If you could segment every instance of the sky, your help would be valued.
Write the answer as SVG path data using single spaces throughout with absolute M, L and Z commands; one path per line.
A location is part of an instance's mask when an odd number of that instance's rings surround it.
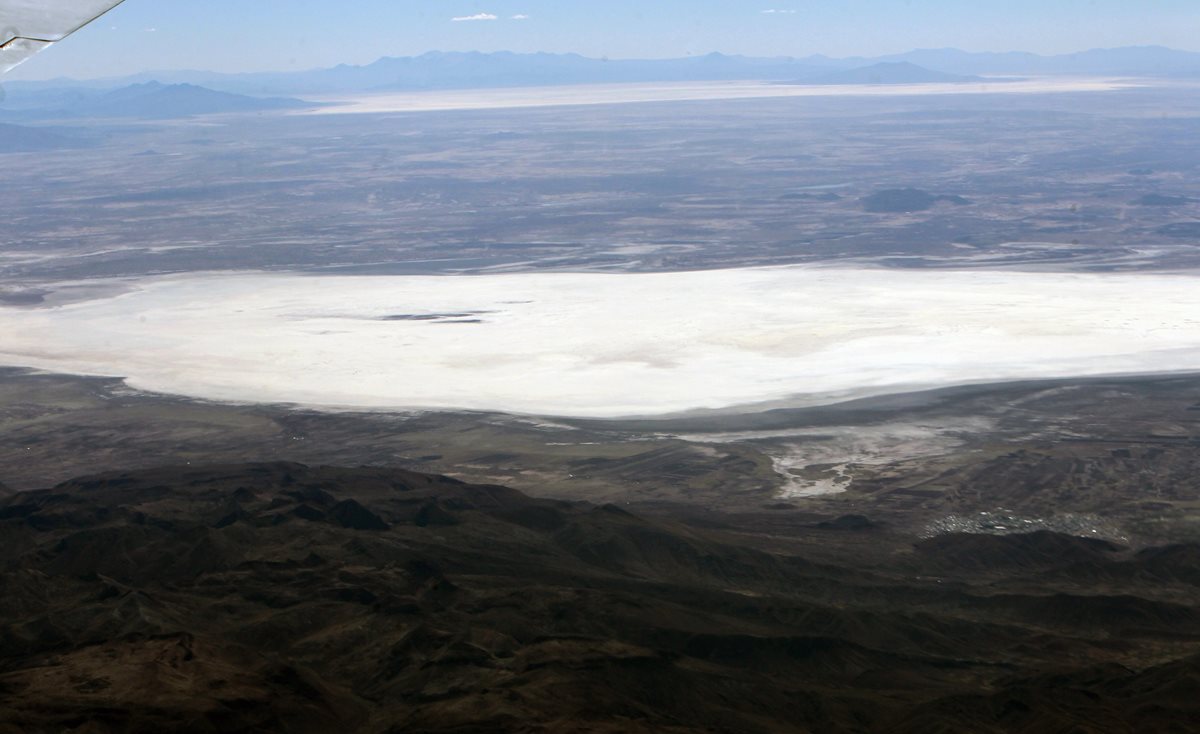
M 1049 54 L 1128 45 L 1161 45 L 1200 52 L 1200 0 L 393 0 L 391 0 L 127 0 L 106 17 L 13 71 L 9 79 L 88 78 L 167 70 L 191 69 L 230 72 L 304 69 L 371 62 L 383 56 L 410 56 L 433 50 L 454 51 L 576 52 L 596 58 L 668 58 L 717 52 L 758 56 L 872 56 L 924 48 L 954 47 L 972 51 L 1027 51 Z

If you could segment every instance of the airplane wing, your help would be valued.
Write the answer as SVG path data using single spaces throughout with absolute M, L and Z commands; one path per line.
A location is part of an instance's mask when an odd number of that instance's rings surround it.
M 34 54 L 86 25 L 119 4 L 124 0 L 0 0 L 0 74 L 8 71 Z

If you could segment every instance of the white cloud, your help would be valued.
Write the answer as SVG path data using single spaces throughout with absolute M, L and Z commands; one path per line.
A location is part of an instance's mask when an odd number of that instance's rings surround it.
M 531 17 L 526 14 L 518 14 L 511 16 L 511 20 L 525 20 Z
M 477 14 L 466 16 L 459 16 L 451 18 L 451 22 L 476 21 L 493 21 L 498 19 L 497 15 L 489 13 L 477 13 Z
M 769 9 L 761 11 L 762 14 L 795 14 L 797 11 L 793 9 Z

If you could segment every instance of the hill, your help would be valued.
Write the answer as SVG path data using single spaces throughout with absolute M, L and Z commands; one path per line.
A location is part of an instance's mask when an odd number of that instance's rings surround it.
M 67 109 L 74 114 L 93 117 L 122 117 L 159 119 L 223 113 L 234 113 L 302 109 L 314 105 L 296 99 L 268 97 L 256 97 L 217 91 L 190 84 L 163 84 L 156 81 L 126 86 L 80 102 Z
M 87 722 L 88 732 L 327 731 L 861 732 L 1162 730 L 1200 715 L 1200 614 L 1179 600 L 1196 598 L 1193 545 L 1141 550 L 1048 534 L 934 539 L 918 546 L 869 521 L 763 528 L 761 517 L 726 516 L 717 529 L 673 507 L 645 517 L 612 505 L 534 499 L 511 489 L 394 469 L 347 469 L 278 463 L 169 468 L 82 478 L 0 499 L 0 733 L 63 731 Z M 795 555 L 795 542 L 820 544 L 821 562 Z

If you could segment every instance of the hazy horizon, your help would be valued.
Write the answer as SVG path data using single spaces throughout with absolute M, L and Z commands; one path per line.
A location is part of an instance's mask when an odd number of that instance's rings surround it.
M 804 8 L 789 3 L 734 7 L 714 1 L 686 4 L 672 0 L 647 8 L 632 2 L 556 4 L 545 0 L 397 4 L 371 0 L 345 7 L 309 2 L 299 4 L 268 0 L 249 6 L 223 0 L 203 4 L 156 4 L 127 0 L 103 19 L 11 72 L 8 80 L 46 80 L 60 77 L 101 78 L 152 72 L 191 70 L 228 73 L 308 70 L 345 64 L 364 65 L 384 57 L 416 56 L 435 50 L 450 52 L 576 53 L 593 58 L 646 59 L 681 58 L 714 53 L 760 57 L 874 57 L 922 49 L 955 48 L 970 52 L 1025 52 L 1048 56 L 1130 46 L 1163 46 L 1184 51 L 1200 51 L 1192 30 L 1200 19 L 1200 6 L 1175 0 L 1140 3 L 1135 7 L 1113 0 L 1059 3 L 1050 8 L 1031 2 L 973 4 L 970 8 L 943 0 L 920 0 L 902 5 L 884 0 L 859 0 L 847 6 Z
M 67 73 L 49 77 L 27 77 L 19 73 L 38 59 L 57 52 L 59 46 L 71 42 L 69 38 L 55 45 L 55 50 L 36 55 L 4 76 L 4 82 L 13 82 L 98 81 L 139 76 L 182 74 L 278 74 L 315 72 L 345 66 L 363 68 L 387 59 L 418 58 L 440 54 L 471 54 L 494 55 L 498 54 L 564 56 L 576 55 L 584 58 L 608 61 L 667 61 L 717 55 L 733 58 L 795 60 L 822 57 L 834 61 L 861 59 L 866 63 L 874 63 L 875 59 L 925 52 L 961 52 L 969 54 L 1032 54 L 1045 58 L 1076 55 L 1090 52 L 1140 48 L 1157 48 L 1169 51 L 1200 54 L 1200 50 L 1193 50 L 1149 44 L 1113 47 L 1093 47 L 1060 54 L 1040 54 L 1018 49 L 1003 51 L 974 51 L 950 46 L 938 48 L 913 48 L 898 52 L 867 56 L 832 56 L 818 53 L 802 56 L 758 56 L 717 51 L 680 57 L 596 57 L 569 51 L 560 52 L 538 51 L 515 51 L 500 49 L 489 51 L 432 49 L 412 55 L 384 55 L 363 63 L 340 62 L 332 65 L 290 69 L 260 69 L 230 72 L 212 68 L 191 67 L 185 68 L 156 68 L 118 74 Z

